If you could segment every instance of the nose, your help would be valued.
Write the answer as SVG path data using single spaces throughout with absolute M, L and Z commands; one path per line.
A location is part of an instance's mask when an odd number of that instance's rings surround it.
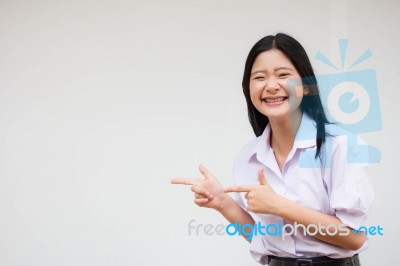
M 268 79 L 266 83 L 265 88 L 267 90 L 278 90 L 280 87 L 276 79 Z

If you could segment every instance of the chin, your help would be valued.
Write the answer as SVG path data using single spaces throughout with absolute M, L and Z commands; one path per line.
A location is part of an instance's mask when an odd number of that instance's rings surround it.
M 283 109 L 285 110 L 264 110 L 262 113 L 270 119 L 284 119 L 290 117 L 290 113 L 288 109 Z

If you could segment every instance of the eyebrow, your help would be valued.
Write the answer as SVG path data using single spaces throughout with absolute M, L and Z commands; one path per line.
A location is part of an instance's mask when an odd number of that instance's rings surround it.
M 275 68 L 274 71 L 283 70 L 295 71 L 292 69 L 294 68 L 286 67 L 277 67 L 279 68 Z M 250 76 L 253 76 L 255 74 L 261 73 L 265 73 L 267 71 L 261 70 L 257 71 L 256 71 L 252 73 L 251 74 Z

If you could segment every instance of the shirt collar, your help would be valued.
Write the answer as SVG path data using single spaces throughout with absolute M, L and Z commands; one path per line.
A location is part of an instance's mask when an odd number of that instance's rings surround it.
M 316 146 L 316 124 L 309 115 L 303 113 L 301 122 L 294 141 L 293 149 L 302 148 L 310 148 Z M 268 124 L 261 135 L 259 136 L 253 151 L 249 154 L 250 158 L 255 154 L 260 162 L 264 161 L 268 154 L 271 149 L 270 142 L 270 137 L 271 129 L 270 124 Z

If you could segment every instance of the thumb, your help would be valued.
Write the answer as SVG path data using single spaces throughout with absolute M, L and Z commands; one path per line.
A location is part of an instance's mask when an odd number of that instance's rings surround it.
M 205 168 L 206 167 L 202 164 L 199 165 L 199 170 L 206 180 L 208 179 L 212 179 L 215 177 Z
M 258 177 L 260 185 L 267 185 L 267 182 L 263 172 L 263 168 L 260 168 L 258 171 Z

